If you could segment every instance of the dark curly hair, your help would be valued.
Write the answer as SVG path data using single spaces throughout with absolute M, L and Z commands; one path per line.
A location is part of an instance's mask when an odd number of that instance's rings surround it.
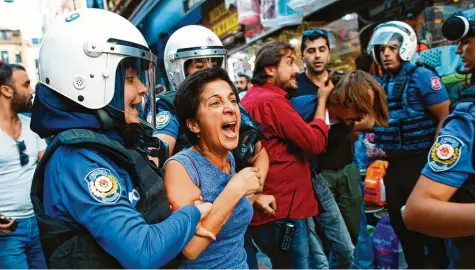
M 186 124 L 186 120 L 192 118 L 196 117 L 196 116 L 200 101 L 200 95 L 208 83 L 219 80 L 225 81 L 231 88 L 237 97 L 237 90 L 224 69 L 220 68 L 206 68 L 198 71 L 186 77 L 186 79 L 182 82 L 177 91 L 174 102 L 181 130 L 184 132 L 187 138 L 192 145 L 196 144 L 198 139 L 197 135 L 189 130 Z

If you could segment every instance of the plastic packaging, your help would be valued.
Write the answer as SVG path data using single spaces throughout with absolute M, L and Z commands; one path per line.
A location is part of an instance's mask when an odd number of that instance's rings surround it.
M 390 224 L 390 219 L 388 215 L 383 215 L 378 224 L 377 225 L 375 232 L 373 236 L 373 242 L 375 257 L 375 265 L 376 269 L 399 269 L 399 240 Z
M 277 11 L 277 15 L 278 23 L 281 26 L 294 25 L 302 24 L 301 23 L 303 19 L 304 15 L 302 12 L 298 12 L 291 8 L 288 4 L 291 0 L 276 0 Z
M 382 206 L 386 204 L 385 186 L 384 185 L 383 179 L 385 175 L 388 165 L 388 161 L 377 160 L 372 163 L 368 168 L 366 174 L 366 178 L 364 182 L 364 200 L 366 203 L 373 204 L 380 206 Z
M 261 24 L 265 27 L 275 27 L 277 26 L 276 15 L 276 1 L 274 0 L 261 0 L 260 5 L 260 16 Z
M 257 0 L 237 0 L 237 4 L 238 22 L 243 25 L 251 25 L 256 24 L 259 22 L 260 18 L 260 14 L 259 1 Z
M 294 10 L 298 12 L 301 12 L 305 14 L 308 14 L 333 2 L 336 2 L 333 0 L 291 0 L 289 1 L 288 2 L 288 6 Z
M 303 19 L 304 15 L 302 12 L 297 12 L 288 6 L 289 0 L 260 0 L 260 14 L 261 24 L 265 27 L 272 27 L 292 25 L 296 25 L 301 23 Z

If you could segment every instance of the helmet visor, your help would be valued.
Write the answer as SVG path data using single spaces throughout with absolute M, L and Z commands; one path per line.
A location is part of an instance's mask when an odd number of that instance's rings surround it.
M 155 129 L 155 114 L 153 113 L 148 117 L 149 112 L 155 112 L 155 64 L 147 60 L 134 57 L 126 57 L 119 64 L 116 71 L 115 94 L 109 106 L 118 112 L 122 113 L 126 124 L 141 123 Z
M 370 54 L 374 48 L 375 46 L 379 46 L 383 45 L 390 46 L 395 48 L 399 48 L 403 40 L 403 37 L 398 33 L 390 31 L 385 31 L 387 32 L 376 32 L 372 37 L 369 43 L 367 48 L 367 52 Z
M 217 67 L 221 67 L 224 69 L 226 69 L 224 58 L 223 56 L 215 56 L 217 57 L 199 58 L 195 58 L 186 60 L 184 64 L 184 71 L 185 77 L 199 70 L 207 68 Z

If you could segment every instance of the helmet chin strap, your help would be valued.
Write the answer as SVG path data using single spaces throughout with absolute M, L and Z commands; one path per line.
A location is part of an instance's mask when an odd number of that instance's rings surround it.
M 117 131 L 120 136 L 123 140 L 126 146 L 131 146 L 139 142 L 140 137 L 144 134 L 144 128 L 139 124 L 134 123 L 132 124 L 126 124 L 124 118 L 124 113 L 109 106 L 102 109 L 96 110 L 96 115 L 99 121 L 101 126 L 101 130 L 112 131 Z
M 114 129 L 116 125 L 116 121 L 115 120 L 110 114 L 106 108 L 104 108 L 95 111 L 97 117 L 100 123 L 102 131 L 103 130 L 112 130 Z

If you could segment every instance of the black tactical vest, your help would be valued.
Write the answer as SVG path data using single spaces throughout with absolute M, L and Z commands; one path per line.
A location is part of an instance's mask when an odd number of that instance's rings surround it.
M 438 124 L 435 118 L 428 110 L 422 111 L 415 110 L 409 105 L 407 97 L 409 83 L 413 72 L 421 65 L 414 65 L 407 69 L 405 76 L 396 79 L 391 88 L 389 82 L 390 78 L 388 77 L 383 81 L 382 86 L 387 91 L 387 97 L 389 114 L 388 127 L 380 127 L 376 126 L 374 129 L 375 138 L 374 140 L 377 146 L 387 151 L 388 155 L 394 150 L 399 151 L 403 150 L 403 153 L 412 153 L 414 154 L 427 153 L 433 143 L 437 125 Z
M 85 148 L 97 151 L 113 160 L 117 166 L 127 170 L 140 195 L 140 200 L 136 206 L 137 210 L 148 224 L 158 223 L 170 216 L 171 212 L 168 200 L 165 192 L 161 171 L 151 165 L 149 160 L 138 151 L 127 149 L 119 143 L 110 139 L 106 136 L 89 130 L 79 129 L 71 129 L 58 134 L 51 143 L 37 166 L 32 183 L 31 198 L 39 226 L 41 243 L 44 251 L 46 261 L 49 268 L 88 268 L 92 269 L 109 268 L 122 268 L 118 262 L 98 245 L 84 228 L 79 228 L 74 224 L 50 217 L 44 214 L 43 203 L 44 173 L 47 162 L 57 148 L 64 145 L 80 148 Z

